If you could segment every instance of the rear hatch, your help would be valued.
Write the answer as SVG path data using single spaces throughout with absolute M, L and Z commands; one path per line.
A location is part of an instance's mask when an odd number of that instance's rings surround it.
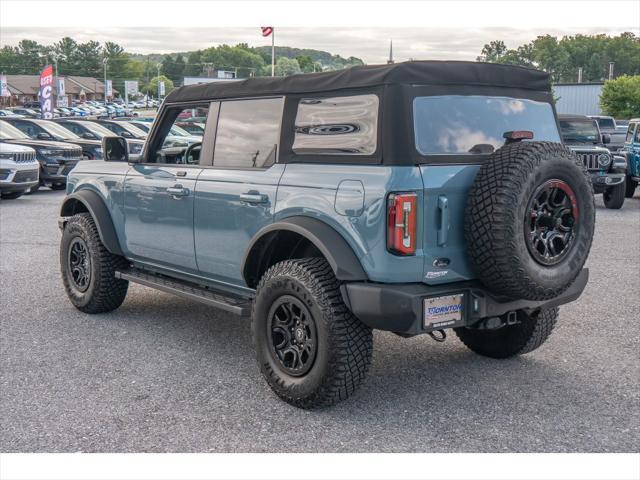
M 439 284 L 473 279 L 475 276 L 467 259 L 464 235 L 465 209 L 469 191 L 483 162 L 489 161 L 490 154 L 503 145 L 505 141 L 503 136 L 506 132 L 524 130 L 533 132 L 534 140 L 559 142 L 560 138 L 553 109 L 550 103 L 521 98 L 477 95 L 416 96 L 413 103 L 416 150 L 424 159 L 420 168 L 422 174 L 424 199 L 423 220 L 424 282 L 428 284 Z

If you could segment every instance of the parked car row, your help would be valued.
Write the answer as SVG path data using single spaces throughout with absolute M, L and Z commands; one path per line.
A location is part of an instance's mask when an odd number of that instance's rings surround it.
M 124 136 L 131 159 L 141 155 L 147 136 L 151 130 L 153 118 L 133 118 L 129 117 L 117 118 L 91 117 L 59 117 L 49 120 L 19 116 L 1 116 L 0 121 L 0 144 L 4 145 L 2 155 L 3 165 L 0 169 L 0 182 L 2 182 L 2 198 L 17 198 L 23 194 L 32 192 L 44 185 L 54 190 L 65 189 L 67 175 L 80 160 L 103 160 L 102 140 L 107 136 Z M 163 146 L 168 155 L 179 156 L 191 146 L 201 143 L 204 130 L 204 123 L 183 119 L 176 122 L 167 135 Z M 22 159 L 22 148 L 32 153 L 32 167 L 40 165 L 38 175 L 17 174 L 19 169 L 4 165 L 17 155 Z

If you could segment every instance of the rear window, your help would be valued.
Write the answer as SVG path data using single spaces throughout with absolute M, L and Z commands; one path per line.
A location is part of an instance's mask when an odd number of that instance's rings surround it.
M 295 154 L 334 155 L 338 154 L 351 155 L 372 155 L 376 152 L 379 102 L 377 94 L 360 95 L 325 98 L 305 98 L 300 100 L 295 122 L 295 136 L 292 148 Z
M 615 129 L 616 126 L 614 120 L 611 118 L 597 118 L 596 120 L 598 124 L 601 129 Z
M 415 141 L 418 152 L 423 155 L 452 154 L 471 154 L 489 153 L 503 145 L 505 141 L 503 134 L 509 131 L 522 130 L 533 131 L 534 140 L 560 142 L 559 134 L 552 107 L 549 103 L 508 97 L 468 96 L 453 95 L 441 96 L 416 97 L 413 101 Z

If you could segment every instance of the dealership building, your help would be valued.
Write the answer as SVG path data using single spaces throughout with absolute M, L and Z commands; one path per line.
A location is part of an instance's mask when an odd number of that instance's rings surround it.
M 574 84 L 557 84 L 553 85 L 554 96 L 556 99 L 556 108 L 558 113 L 565 114 L 594 115 L 602 115 L 599 100 L 604 83 L 576 83 Z
M 58 98 L 59 102 L 58 105 L 72 105 L 74 101 L 77 102 L 87 100 L 104 100 L 104 81 L 93 77 L 75 76 L 59 76 L 58 79 L 64 80 L 64 95 L 58 97 L 57 85 L 57 81 L 54 81 L 54 93 Z M 40 86 L 40 79 L 39 75 L 6 75 L 7 81 L 7 87 L 11 95 L 11 98 L 3 98 L 3 104 L 9 104 L 13 106 L 38 101 L 38 94 Z M 114 95 L 117 95 L 118 91 L 114 90 Z

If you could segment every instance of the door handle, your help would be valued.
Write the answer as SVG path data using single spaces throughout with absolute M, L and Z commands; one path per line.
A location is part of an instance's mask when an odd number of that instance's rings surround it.
M 177 199 L 184 197 L 189 195 L 189 189 L 182 187 L 182 185 L 178 184 L 177 184 L 172 187 L 166 188 L 166 192 L 174 198 Z
M 260 194 L 259 192 L 248 192 L 246 193 L 240 194 L 240 201 L 245 203 L 258 204 L 267 203 L 268 199 L 268 196 L 264 194 Z
M 437 243 L 441 246 L 446 244 L 448 239 L 449 221 L 449 214 L 448 201 L 447 196 L 441 195 L 438 198 L 438 208 L 440 212 L 440 223 L 437 235 Z

